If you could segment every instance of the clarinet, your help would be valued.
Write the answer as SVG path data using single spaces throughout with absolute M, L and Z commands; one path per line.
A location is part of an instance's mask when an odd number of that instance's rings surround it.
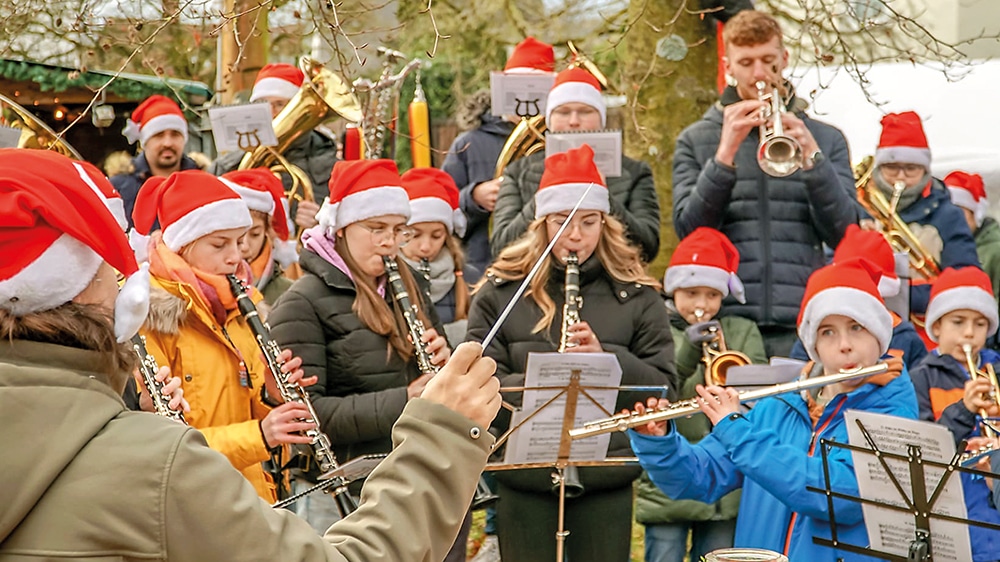
M 565 291 L 565 300 L 563 308 L 563 319 L 558 352 L 562 353 L 576 345 L 569 342 L 569 327 L 581 321 L 579 311 L 582 304 L 582 299 L 579 294 L 580 290 L 579 283 L 579 266 L 578 255 L 574 252 L 570 252 L 567 258 L 566 266 Z
M 227 279 L 240 311 L 252 332 L 270 370 L 274 376 L 282 398 L 286 402 L 297 402 L 306 406 L 309 412 L 310 420 L 297 421 L 314 421 L 318 419 L 307 393 L 299 384 L 288 382 L 288 375 L 280 370 L 284 363 L 280 356 L 281 350 L 276 342 L 271 338 L 269 328 L 259 315 L 256 307 L 249 296 L 248 289 L 236 275 L 227 275 Z M 328 436 L 317 427 L 303 432 L 311 441 L 310 446 L 321 472 L 321 479 L 330 472 L 339 469 L 338 464 Z M 357 510 L 358 505 L 346 488 L 349 483 L 339 475 L 331 478 L 340 481 L 330 485 L 333 489 L 332 494 L 343 517 Z
M 181 411 L 172 409 L 169 404 L 169 400 L 162 393 L 164 384 L 155 378 L 159 367 L 154 357 L 146 349 L 144 336 L 137 334 L 131 338 L 132 347 L 139 360 L 139 371 L 142 377 L 144 384 L 153 404 L 155 413 L 186 425 L 188 425 Z
M 425 280 L 430 281 L 431 275 L 431 271 L 430 264 L 428 258 L 420 258 L 418 270 L 423 276 Z
M 426 330 L 418 315 L 418 309 L 412 302 L 400 275 L 398 263 L 393 256 L 384 256 L 383 258 L 390 288 L 394 299 L 397 303 L 407 326 L 408 333 L 414 346 L 414 353 L 418 368 L 422 374 L 437 373 L 440 369 L 430 361 L 432 356 L 427 348 L 427 343 L 421 339 Z

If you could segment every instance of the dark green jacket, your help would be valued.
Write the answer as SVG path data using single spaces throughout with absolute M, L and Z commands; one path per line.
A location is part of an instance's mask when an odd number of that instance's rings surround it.
M 693 500 L 671 500 L 653 484 L 645 472 L 637 483 L 636 520 L 644 524 L 659 524 L 689 521 L 726 520 L 735 518 L 739 508 L 740 491 L 730 492 L 715 504 L 708 504 Z M 676 319 L 672 319 L 671 331 L 673 338 L 678 376 L 681 382 L 680 398 L 684 399 L 696 396 L 695 385 L 704 383 L 704 367 L 701 347 L 690 342 Z M 768 363 L 761 335 L 754 322 L 741 317 L 729 316 L 720 318 L 727 347 L 747 354 L 753 364 Z M 691 417 L 674 420 L 678 431 L 694 444 L 712 431 L 711 423 L 702 413 Z
M 260 289 L 266 303 L 273 306 L 277 301 L 280 296 L 292 286 L 293 281 L 285 276 L 283 271 L 276 262 L 272 276 L 268 281 L 266 285 Z
M 978 258 L 983 269 L 991 279 L 994 296 L 1000 295 L 1000 225 L 992 218 L 986 218 L 982 225 L 977 231 L 974 236 Z

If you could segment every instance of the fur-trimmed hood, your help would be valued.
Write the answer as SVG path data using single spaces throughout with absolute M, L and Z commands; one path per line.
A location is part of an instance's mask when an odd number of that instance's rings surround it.
M 474 93 L 463 101 L 456 113 L 455 119 L 459 130 L 463 132 L 478 128 L 482 123 L 482 117 L 490 112 L 491 104 L 491 95 L 489 89 L 483 89 Z

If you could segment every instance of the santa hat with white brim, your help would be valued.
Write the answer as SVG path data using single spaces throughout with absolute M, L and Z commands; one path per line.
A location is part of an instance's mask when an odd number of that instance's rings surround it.
M 388 215 L 400 215 L 409 219 L 411 212 L 408 194 L 402 185 L 398 170 L 394 162 L 386 159 L 341 161 L 336 163 L 332 171 L 329 184 L 331 193 L 324 201 L 316 217 L 325 232 L 331 236 L 338 230 L 354 223 L 376 217 Z

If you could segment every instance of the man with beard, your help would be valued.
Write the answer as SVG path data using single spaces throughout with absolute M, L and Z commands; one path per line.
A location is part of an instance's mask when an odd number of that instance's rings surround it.
M 126 218 L 132 228 L 132 212 L 136 197 L 143 183 L 152 176 L 168 177 L 172 172 L 199 168 L 195 161 L 184 155 L 184 149 L 188 136 L 186 119 L 180 107 L 173 100 L 161 95 L 153 95 L 141 103 L 133 112 L 123 134 L 132 144 L 139 140 L 142 150 L 132 161 L 132 172 L 115 175 L 109 179 L 123 199 Z

